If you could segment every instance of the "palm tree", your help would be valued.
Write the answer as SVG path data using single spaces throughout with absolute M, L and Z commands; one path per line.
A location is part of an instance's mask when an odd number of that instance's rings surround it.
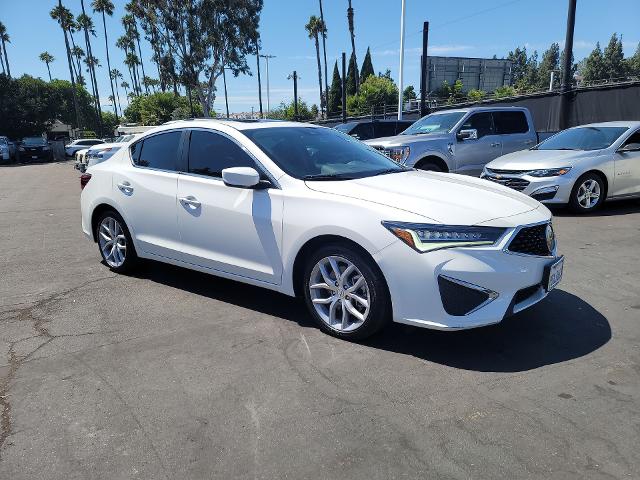
M 132 34 L 132 38 L 136 41 L 138 49 L 138 55 L 142 72 L 142 78 L 144 79 L 146 75 L 144 68 L 144 62 L 141 50 L 140 43 L 140 36 L 139 31 L 137 25 L 136 17 L 140 18 L 143 17 L 143 11 L 142 11 L 138 1 L 132 0 L 125 6 L 125 10 L 130 13 L 131 18 Z M 146 93 L 149 94 L 149 90 L 147 85 L 144 85 Z
M 55 59 L 49 52 L 45 51 L 40 54 L 39 57 L 40 60 L 45 63 L 47 68 L 50 81 L 52 81 L 52 79 L 50 69 L 50 63 L 52 63 Z
M 140 65 L 139 57 L 135 52 L 135 43 L 137 39 L 139 40 L 139 36 L 137 33 L 137 28 L 135 19 L 133 15 L 128 14 L 122 17 L 122 24 L 125 29 L 125 36 L 128 41 L 128 48 L 132 56 L 135 57 L 136 61 L 130 60 L 135 76 L 134 88 L 138 90 L 138 94 L 141 95 L 142 93 L 140 86 L 140 81 L 141 77 L 137 67 Z
M 128 99 L 129 96 L 129 94 L 128 90 L 130 87 L 130 85 L 125 81 L 123 81 L 120 86 L 125 90 L 125 95 Z
M 322 0 L 319 0 L 320 14 L 320 19 L 325 27 L 324 31 L 322 35 L 323 52 L 324 60 L 324 69 L 325 91 L 325 106 L 328 106 L 328 97 L 329 93 L 328 78 L 327 64 L 326 47 L 326 39 L 327 35 L 326 34 L 327 30 L 325 21 L 324 21 Z M 327 113 L 328 116 L 328 110 Z
M 117 104 L 120 109 L 122 113 L 122 109 L 120 104 L 120 100 L 118 86 L 118 80 L 122 79 L 123 77 L 122 73 L 118 70 L 113 68 L 110 72 L 110 77 L 111 81 L 115 84 L 116 96 L 117 100 Z
M 93 0 L 92 5 L 94 12 L 99 12 L 102 16 L 103 28 L 105 39 L 105 45 L 107 62 L 107 66 L 109 74 L 110 84 L 113 99 L 115 99 L 115 95 L 113 80 L 110 75 L 111 71 L 109 49 L 106 25 L 106 15 L 111 16 L 113 15 L 114 7 L 113 3 L 109 0 Z M 113 102 L 116 121 L 118 121 L 118 114 L 115 100 Z
M 53 8 L 50 12 L 51 18 L 57 21 L 63 31 L 67 56 L 70 76 L 72 85 L 72 93 L 77 127 L 81 127 L 79 110 L 78 106 L 76 85 L 73 70 L 73 64 L 71 55 L 71 51 L 67 34 L 73 23 L 73 16 L 69 10 L 62 5 L 61 0 L 58 0 L 58 6 Z
M 322 74 L 320 56 L 319 35 L 324 33 L 326 29 L 323 22 L 319 18 L 314 15 L 310 17 L 308 24 L 304 26 L 308 33 L 309 39 L 314 39 L 316 51 L 317 60 L 318 74 L 320 97 L 321 110 L 324 115 L 324 108 L 325 106 L 322 83 Z
M 74 67 L 76 74 L 77 80 L 79 84 L 84 86 L 85 84 L 84 78 L 82 74 L 82 70 L 81 63 L 82 59 L 85 57 L 85 53 L 83 49 L 78 46 L 73 46 L 71 53 L 72 57 L 76 59 Z
M 102 134 L 102 126 L 100 110 L 99 94 L 95 70 L 96 63 L 92 51 L 90 39 L 90 35 L 96 36 L 96 34 L 92 20 L 86 13 L 84 5 L 84 0 L 81 0 L 82 13 L 76 19 L 77 23 L 84 32 L 86 51 L 85 63 L 88 68 L 94 101 L 94 107 L 97 125 L 99 130 L 99 134 Z
M 6 43 L 10 43 L 10 38 L 7 32 L 6 33 L 6 28 L 4 24 L 0 21 L 0 40 L 4 56 L 4 60 L 6 64 L 6 71 L 8 76 L 11 77 L 10 69 L 7 52 L 6 47 Z M 3 67 L 4 69 L 4 64 Z
M 352 54 L 354 62 L 354 65 L 356 65 L 356 71 L 357 69 L 357 64 L 355 44 L 354 27 L 354 16 L 353 9 L 351 4 L 351 0 L 348 0 L 348 7 L 347 11 L 348 23 L 352 48 Z M 359 72 L 355 71 L 355 82 L 356 94 L 359 90 L 359 84 L 358 73 Z

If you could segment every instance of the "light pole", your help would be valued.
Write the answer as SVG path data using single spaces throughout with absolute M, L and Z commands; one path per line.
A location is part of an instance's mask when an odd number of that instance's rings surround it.
M 400 50 L 399 73 L 399 88 L 398 111 L 397 117 L 399 121 L 402 119 L 403 99 L 403 78 L 404 50 L 405 28 L 405 0 L 402 0 L 401 7 L 401 19 L 400 28 L 401 32 L 400 43 Z
M 264 58 L 266 61 L 266 72 L 267 94 L 267 115 L 270 111 L 270 99 L 269 78 L 269 59 L 274 58 L 276 58 L 276 56 L 267 54 L 260 54 L 260 57 Z

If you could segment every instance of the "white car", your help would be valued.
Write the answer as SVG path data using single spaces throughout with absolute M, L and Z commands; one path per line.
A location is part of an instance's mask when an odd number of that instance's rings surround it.
M 97 243 L 104 262 L 117 273 L 130 269 L 141 256 L 305 298 L 310 313 L 324 331 L 343 338 L 360 339 L 377 331 L 389 320 L 427 328 L 454 330 L 493 324 L 538 302 L 561 281 L 563 258 L 558 256 L 549 210 L 537 201 L 508 188 L 471 177 L 406 169 L 363 143 L 333 129 L 293 122 L 190 120 L 155 128 L 81 177 L 82 230 Z
M 121 148 L 140 136 L 140 134 L 126 134 L 118 137 L 114 142 L 106 143 L 102 143 L 89 148 L 86 153 L 86 166 L 87 168 L 106 160 L 112 156 Z
M 104 143 L 102 139 L 94 139 L 77 139 L 70 143 L 65 146 L 65 150 L 66 156 L 70 157 L 74 157 L 75 153 L 79 150 L 87 149 L 92 146 Z
M 504 155 L 487 164 L 482 174 L 482 178 L 510 187 L 547 204 L 567 204 L 580 213 L 596 210 L 605 200 L 613 200 L 640 197 L 640 122 L 627 121 L 590 124 L 564 130 L 531 149 Z

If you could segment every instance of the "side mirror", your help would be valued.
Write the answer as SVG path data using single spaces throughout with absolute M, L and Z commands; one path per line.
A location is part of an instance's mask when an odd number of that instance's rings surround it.
M 254 168 L 248 167 L 230 167 L 222 170 L 222 179 L 227 186 L 243 188 L 251 188 L 256 186 L 260 181 L 260 175 Z
M 623 152 L 621 153 L 628 152 L 633 152 L 640 151 L 640 143 L 629 143 L 618 149 L 618 152 Z
M 477 131 L 476 129 L 463 129 L 458 132 L 456 136 L 458 140 L 462 141 L 467 140 L 477 140 L 478 136 Z

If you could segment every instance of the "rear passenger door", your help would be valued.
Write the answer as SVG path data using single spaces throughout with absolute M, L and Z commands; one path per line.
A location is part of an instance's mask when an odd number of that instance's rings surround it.
M 463 140 L 457 139 L 455 147 L 455 153 L 456 173 L 474 176 L 479 176 L 483 169 L 484 165 L 502 154 L 502 146 L 500 137 L 495 133 L 492 114 L 491 112 L 477 112 L 470 115 L 456 133 L 462 130 L 477 130 L 477 139 L 468 138 Z
M 535 142 L 535 132 L 531 131 L 524 111 L 518 110 L 510 111 L 497 111 L 493 112 L 494 122 L 496 133 L 500 136 L 500 140 L 502 144 L 502 155 L 530 148 Z
M 283 198 L 278 188 L 268 188 L 268 178 L 259 164 L 235 139 L 219 131 L 193 129 L 188 142 L 188 154 L 184 160 L 183 171 L 178 178 L 178 223 L 182 245 L 183 261 L 221 272 L 274 284 L 281 283 L 282 266 L 281 253 Z M 228 186 L 222 181 L 221 170 L 231 167 L 251 167 L 260 172 L 265 184 L 264 188 L 247 189 Z
M 144 256 L 155 256 L 176 259 L 178 255 L 179 241 L 176 213 L 177 172 L 178 160 L 185 130 L 173 130 L 145 137 L 131 146 L 129 152 L 131 158 L 122 162 L 122 168 L 113 171 L 113 195 L 134 239 L 138 253 Z

